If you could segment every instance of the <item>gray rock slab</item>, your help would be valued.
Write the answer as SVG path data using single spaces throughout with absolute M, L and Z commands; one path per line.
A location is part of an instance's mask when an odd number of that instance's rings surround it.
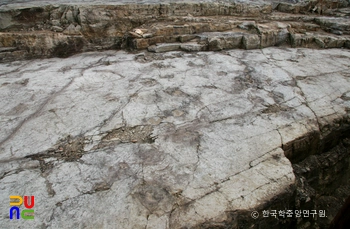
M 243 47 L 248 50 L 251 49 L 256 49 L 260 48 L 260 37 L 258 35 L 254 34 L 245 34 L 243 37 L 242 42 L 243 40 Z
M 192 52 L 202 51 L 206 51 L 207 47 L 206 45 L 198 44 L 194 42 L 188 42 L 190 43 L 181 44 L 180 49 L 181 47 L 181 50 Z
M 0 216 L 2 227 L 9 228 L 189 228 L 206 222 L 219 223 L 227 219 L 226 212 L 238 210 L 252 210 L 266 203 L 295 183 L 295 178 L 290 161 L 286 158 L 281 146 L 312 131 L 319 131 L 320 126 L 347 115 L 350 107 L 349 94 L 350 89 L 349 66 L 350 51 L 340 49 L 322 50 L 267 48 L 262 50 L 237 50 L 221 52 L 206 52 L 190 53 L 180 52 L 131 54 L 121 51 L 95 52 L 81 54 L 65 59 L 56 58 L 43 60 L 18 61 L 0 65 L 0 202 Z M 20 220 L 12 221 L 8 217 L 10 195 L 35 195 L 35 221 Z
M 15 47 L 0 47 L 0 52 L 9 52 L 17 50 L 17 48 Z
M 159 53 L 164 52 L 175 51 L 180 50 L 180 48 L 182 44 L 180 43 L 162 43 L 160 44 L 159 44 L 151 46 L 148 47 L 148 51 L 153 52 Z

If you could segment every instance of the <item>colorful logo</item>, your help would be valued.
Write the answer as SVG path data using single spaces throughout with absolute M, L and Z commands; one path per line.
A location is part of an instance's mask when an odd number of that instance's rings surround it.
M 34 207 L 35 203 L 35 198 L 34 196 L 30 196 L 30 203 L 29 200 L 29 196 L 24 196 L 24 202 L 23 199 L 21 196 L 10 196 L 10 206 L 12 206 L 9 213 L 11 221 L 14 217 L 15 214 L 17 220 L 21 219 L 19 218 L 21 217 L 26 220 L 33 220 L 34 218 L 34 209 L 31 209 Z M 22 210 L 18 207 L 24 204 L 25 209 L 21 211 Z

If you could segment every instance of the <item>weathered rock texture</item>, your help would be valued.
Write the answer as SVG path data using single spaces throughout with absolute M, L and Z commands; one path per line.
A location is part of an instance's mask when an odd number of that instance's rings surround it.
M 220 228 L 327 228 L 350 193 L 350 130 L 349 126 L 350 96 L 350 18 L 349 0 L 275 1 L 226 1 L 206 0 L 198 2 L 144 0 L 134 4 L 127 1 L 54 1 L 3 0 L 0 4 L 0 104 L 0 221 L 3 228 Z M 9 195 L 35 195 L 35 221 L 9 220 Z M 263 217 L 263 210 L 326 210 L 326 217 Z M 134 54 L 121 51 L 90 52 L 110 49 L 134 50 Z M 69 57 L 65 59 L 21 60 L 46 57 Z M 261 216 L 252 219 L 252 211 L 257 211 Z
M 326 228 L 349 193 L 349 168 L 350 52 L 346 49 L 319 50 L 280 48 L 267 48 L 258 50 L 237 50 L 189 53 L 181 52 L 128 54 L 122 51 L 90 52 L 63 59 L 17 61 L 0 65 L 1 104 L 0 161 L 0 216 L 2 227 L 11 228 L 229 228 Z M 10 221 L 8 217 L 10 195 L 35 195 L 35 220 Z M 262 217 L 262 210 L 286 210 L 325 210 L 328 218 L 286 218 Z M 253 209 L 261 214 L 258 219 L 251 219 Z
M 143 1 L 137 4 L 124 1 L 107 1 L 95 4 L 91 1 L 61 1 L 53 3 L 49 1 L 17 1 L 5 2 L 0 7 L 0 61 L 6 61 L 37 57 L 66 57 L 78 52 L 111 49 L 147 49 L 156 52 L 162 52 L 181 49 L 186 51 L 234 49 L 240 48 L 253 49 L 275 46 L 324 48 L 350 48 L 350 38 L 349 5 L 349 1 L 339 0 L 333 0 L 301 1 L 297 3 L 291 3 L 287 1 L 224 1 L 208 0 L 199 2 L 173 1 L 169 2 Z M 166 46 L 162 43 L 175 43 Z

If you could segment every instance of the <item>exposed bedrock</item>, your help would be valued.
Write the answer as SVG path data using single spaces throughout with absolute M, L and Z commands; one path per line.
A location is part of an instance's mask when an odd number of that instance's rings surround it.
M 193 51 L 240 49 L 256 49 L 274 46 L 317 48 L 350 48 L 350 13 L 349 2 L 344 0 L 332 1 L 323 0 L 313 1 L 221 1 L 209 0 L 198 2 L 175 1 L 162 3 L 150 0 L 137 3 L 105 1 L 95 4 L 91 1 L 57 1 L 53 3 L 49 1 L 18 1 L 4 2 L 0 7 L 0 61 L 7 61 L 32 58 L 53 57 L 66 57 L 79 52 L 114 49 L 148 49 L 153 52 L 162 52 L 178 50 Z
M 229 50 L 201 52 L 176 52 L 154 53 L 146 51 L 133 54 L 122 51 L 88 52 L 63 59 L 57 58 L 0 63 L 0 190 L 0 219 L 4 228 L 143 228 L 306 228 L 327 228 L 350 193 L 349 170 L 350 53 L 349 49 L 332 49 L 324 50 L 270 47 L 256 50 Z M 35 195 L 35 220 L 9 220 L 9 195 Z M 287 216 L 287 210 L 292 211 L 291 217 Z M 279 215 L 275 219 L 273 209 Z M 268 218 L 263 216 L 269 210 Z

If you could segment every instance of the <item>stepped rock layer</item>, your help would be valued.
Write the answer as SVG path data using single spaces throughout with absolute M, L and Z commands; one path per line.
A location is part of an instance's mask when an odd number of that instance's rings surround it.
M 0 7 L 0 61 L 8 61 L 21 59 L 49 57 L 66 57 L 78 52 L 114 49 L 148 49 L 154 52 L 161 52 L 174 50 L 195 51 L 233 49 L 254 49 L 276 46 L 316 48 L 350 48 L 350 14 L 349 1 L 341 0 L 293 1 L 269 1 L 265 0 L 255 1 L 218 1 L 214 0 L 196 1 L 159 1 L 153 0 L 137 2 L 129 1 L 66 1 L 62 0 L 53 2 L 49 1 L 4 1 Z M 163 43 L 176 43 L 167 45 Z
M 89 52 L 64 59 L 55 58 L 43 60 L 19 61 L 0 64 L 1 87 L 0 178 L 0 218 L 4 228 L 223 228 L 327 228 L 349 193 L 349 169 L 350 51 L 337 49 L 323 50 L 280 48 L 267 48 L 256 50 L 232 50 L 217 52 L 178 52 L 129 54 L 123 51 Z M 9 220 L 9 195 L 35 195 L 35 220 Z M 326 216 L 285 218 L 263 217 L 263 210 L 325 210 Z M 252 210 L 261 214 L 256 220 L 251 217 Z

